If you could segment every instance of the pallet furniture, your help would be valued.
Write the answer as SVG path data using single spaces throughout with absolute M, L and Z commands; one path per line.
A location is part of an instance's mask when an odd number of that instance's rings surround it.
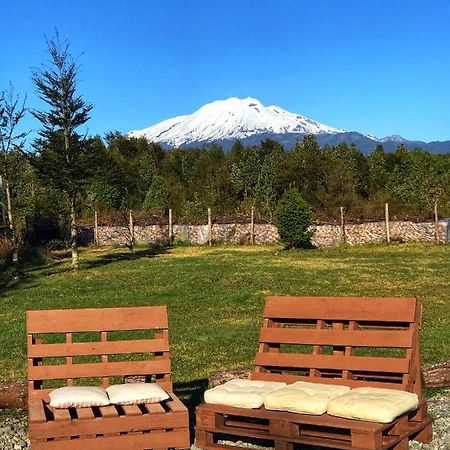
M 94 449 L 98 450 L 188 448 L 190 444 L 189 437 L 188 411 L 172 391 L 171 370 L 169 351 L 167 310 L 165 306 L 149 307 L 27 311 L 28 378 L 29 388 L 29 433 L 32 450 L 61 450 Z M 106 386 L 121 383 L 126 375 L 146 375 L 148 380 L 154 381 L 169 393 L 170 399 L 161 403 L 123 406 L 111 405 L 103 407 L 56 409 L 49 406 L 49 383 L 55 387 L 55 380 L 63 381 L 64 385 L 81 384 Z M 53 342 L 44 343 L 44 337 Z M 135 339 L 128 338 L 131 333 Z
M 426 415 L 426 404 L 421 392 L 419 333 L 422 317 L 422 306 L 416 298 L 348 298 L 326 297 L 267 297 L 265 306 L 263 326 L 260 333 L 259 344 L 252 379 L 259 380 L 292 382 L 301 381 L 347 385 L 353 388 L 367 386 L 398 389 L 417 393 L 420 404 L 417 410 L 404 414 L 391 423 L 385 424 L 333 417 L 327 414 L 317 416 L 261 409 L 249 409 L 209 404 L 203 404 L 197 407 L 196 420 L 196 444 L 200 449 L 234 448 L 223 443 L 223 439 L 253 439 L 275 446 L 276 450 L 291 450 L 299 444 L 340 449 L 386 449 L 407 450 L 409 438 L 428 443 L 432 435 L 431 421 Z

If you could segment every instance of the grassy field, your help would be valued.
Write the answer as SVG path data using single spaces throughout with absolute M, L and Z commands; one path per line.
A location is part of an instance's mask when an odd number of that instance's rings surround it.
M 257 348 L 257 339 L 264 297 L 270 294 L 396 296 L 416 296 L 424 303 L 425 317 L 422 335 L 422 354 L 425 364 L 450 359 L 450 245 L 382 245 L 376 246 L 283 252 L 279 247 L 179 247 L 160 251 L 139 249 L 133 259 L 125 249 L 87 249 L 82 252 L 82 269 L 77 273 L 71 273 L 66 259 L 46 265 L 30 265 L 23 281 L 0 294 L 0 379 L 25 379 L 26 373 L 25 310 L 36 309 L 123 306 L 168 304 L 169 309 L 171 349 L 174 378 L 179 384 L 200 383 L 203 387 L 209 371 L 250 366 Z

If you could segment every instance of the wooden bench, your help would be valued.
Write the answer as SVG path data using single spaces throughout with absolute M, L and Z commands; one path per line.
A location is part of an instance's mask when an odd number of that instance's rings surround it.
M 297 444 L 343 449 L 407 449 L 409 438 L 428 443 L 432 435 L 431 421 L 426 415 L 426 404 L 421 391 L 419 332 L 422 316 L 422 308 L 420 302 L 414 298 L 347 298 L 325 297 L 270 297 L 265 300 L 264 321 L 260 334 L 259 345 L 252 378 L 258 380 L 291 382 L 302 381 L 347 385 L 353 388 L 369 386 L 405 390 L 419 395 L 420 408 L 397 418 L 393 423 L 386 424 L 340 418 L 325 414 L 318 416 L 260 409 L 249 409 L 209 404 L 197 406 L 196 423 L 196 445 L 201 449 L 234 448 L 223 444 L 223 439 L 255 439 L 274 446 L 278 450 L 291 450 Z
M 188 448 L 190 444 L 189 438 L 188 411 L 172 391 L 169 351 L 167 310 L 165 306 L 149 307 L 34 311 L 27 311 L 28 378 L 29 388 L 29 435 L 33 450 L 67 449 L 100 450 L 164 448 Z M 103 407 L 56 409 L 50 408 L 48 394 L 54 387 L 62 385 L 106 385 L 123 383 L 123 377 L 128 375 L 145 375 L 148 381 L 154 381 L 169 393 L 171 399 L 155 404 L 120 406 L 112 405 Z

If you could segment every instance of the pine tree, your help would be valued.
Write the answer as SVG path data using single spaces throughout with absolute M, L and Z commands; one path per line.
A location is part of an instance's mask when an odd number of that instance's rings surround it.
M 69 52 L 70 43 L 65 39 L 62 43 L 57 32 L 55 37 L 47 42 L 47 46 L 50 57 L 50 66 L 43 65 L 39 68 L 34 70 L 32 78 L 40 98 L 49 106 L 47 110 L 35 110 L 31 113 L 41 122 L 42 128 L 39 132 L 39 137 L 34 144 L 37 153 L 30 159 L 38 172 L 49 184 L 65 193 L 70 205 L 70 232 L 73 270 L 78 268 L 78 253 L 76 221 L 79 197 L 83 188 L 92 172 L 90 147 L 87 137 L 79 134 L 76 130 L 90 119 L 89 114 L 93 107 L 92 103 L 87 103 L 77 92 L 77 83 L 78 67 Z

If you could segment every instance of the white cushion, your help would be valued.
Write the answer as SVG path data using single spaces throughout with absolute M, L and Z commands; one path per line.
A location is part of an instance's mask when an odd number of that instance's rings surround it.
M 99 406 L 105 406 L 110 404 L 110 402 L 105 389 L 100 387 L 78 386 L 69 387 L 64 387 L 53 390 L 49 395 L 50 399 L 50 406 L 56 408 L 84 407 Z
M 365 387 L 353 389 L 348 393 L 336 398 L 330 400 L 327 412 L 331 415 L 340 417 L 385 423 L 392 422 L 395 418 L 408 411 L 418 408 L 418 397 L 416 394 L 399 390 Z
M 158 403 L 171 397 L 158 385 L 154 383 L 128 383 L 126 384 L 108 386 L 106 390 L 112 404 L 127 405 L 133 404 L 154 403 Z
M 206 403 L 246 408 L 258 408 L 262 406 L 264 401 L 264 395 L 275 390 L 286 386 L 286 383 L 239 379 L 234 379 L 224 384 L 205 391 L 204 398 Z
M 317 415 L 321 415 L 327 411 L 329 400 L 333 398 L 344 394 L 350 391 L 349 386 L 332 385 L 328 384 L 305 382 L 300 381 L 265 395 L 264 402 L 265 408 L 271 410 L 287 411 L 297 413 Z

